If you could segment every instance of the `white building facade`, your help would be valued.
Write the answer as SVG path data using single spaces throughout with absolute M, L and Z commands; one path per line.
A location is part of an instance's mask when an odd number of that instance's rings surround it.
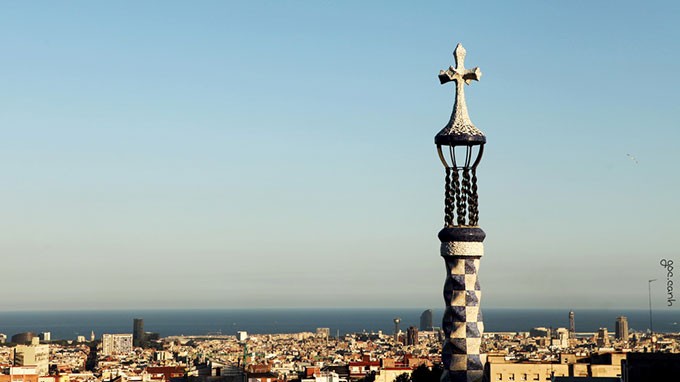
M 128 354 L 132 352 L 133 346 L 133 334 L 102 334 L 102 355 L 115 355 Z

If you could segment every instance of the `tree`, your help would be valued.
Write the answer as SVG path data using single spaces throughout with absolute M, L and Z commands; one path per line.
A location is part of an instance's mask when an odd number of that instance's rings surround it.
M 395 382 L 411 382 L 411 378 L 409 374 L 408 373 L 404 373 L 399 375 L 395 378 Z
M 371 371 L 370 373 L 366 373 L 366 375 L 365 377 L 358 380 L 357 382 L 375 382 L 376 376 L 376 371 Z
M 410 380 L 413 382 L 439 382 L 443 370 L 440 365 L 436 365 L 432 367 L 432 371 L 424 364 L 419 366 L 412 372 Z

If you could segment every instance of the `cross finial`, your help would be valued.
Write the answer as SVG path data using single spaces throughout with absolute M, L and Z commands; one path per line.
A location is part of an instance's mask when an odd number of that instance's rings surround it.
M 481 70 L 477 67 L 470 69 L 465 69 L 464 64 L 466 53 L 465 49 L 459 42 L 454 51 L 454 57 L 456 65 L 455 68 L 451 66 L 445 71 L 440 71 L 439 77 L 441 84 L 451 81 L 455 81 L 457 82 L 462 79 L 468 86 L 472 80 L 479 81 L 482 75 Z
M 466 54 L 465 48 L 459 42 L 454 51 L 454 55 L 456 67 L 450 66 L 446 71 L 441 70 L 438 76 L 442 85 L 451 81 L 456 81 L 456 97 L 454 105 L 454 109 L 449 122 L 445 128 L 437 136 L 441 138 L 439 143 L 446 143 L 446 141 L 468 140 L 484 142 L 485 140 L 484 134 L 474 126 L 469 117 L 466 104 L 464 92 L 464 85 L 469 84 L 474 80 L 478 82 L 482 75 L 481 70 L 477 67 L 470 69 L 464 68 L 464 62 Z

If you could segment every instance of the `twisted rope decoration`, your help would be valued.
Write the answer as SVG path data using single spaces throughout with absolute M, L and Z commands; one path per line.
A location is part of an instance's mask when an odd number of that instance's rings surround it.
M 445 226 L 453 226 L 453 216 L 454 194 L 453 190 L 451 186 L 451 168 L 447 166 L 446 168 L 445 185 Z
M 471 201 L 470 206 L 470 225 L 474 226 L 478 225 L 479 216 L 478 201 L 478 192 L 476 171 L 476 167 L 472 167 L 472 184 L 470 197 Z
M 453 186 L 455 193 L 455 197 L 457 208 L 456 212 L 457 214 L 457 221 L 458 225 L 464 225 L 465 223 L 466 204 L 465 199 L 465 195 L 461 191 L 458 168 L 454 168 L 453 173 Z
M 471 192 L 470 189 L 470 177 L 469 168 L 465 167 L 462 171 L 462 207 L 463 205 L 462 220 L 463 221 L 462 225 L 465 225 L 466 219 L 466 215 L 468 211 L 469 205 L 472 201 L 470 197 Z

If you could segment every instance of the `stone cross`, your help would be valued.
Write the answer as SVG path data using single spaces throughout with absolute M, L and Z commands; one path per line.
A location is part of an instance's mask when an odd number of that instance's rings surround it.
M 481 70 L 477 67 L 470 69 L 465 69 L 464 65 L 464 61 L 466 54 L 465 48 L 459 42 L 454 51 L 454 55 L 456 67 L 450 66 L 446 71 L 441 70 L 438 76 L 442 85 L 451 81 L 456 81 L 456 96 L 451 121 L 448 125 L 455 130 L 462 130 L 461 132 L 471 129 L 478 131 L 474 126 L 469 117 L 465 100 L 464 91 L 464 85 L 472 83 L 472 80 L 479 81 L 482 75 Z

